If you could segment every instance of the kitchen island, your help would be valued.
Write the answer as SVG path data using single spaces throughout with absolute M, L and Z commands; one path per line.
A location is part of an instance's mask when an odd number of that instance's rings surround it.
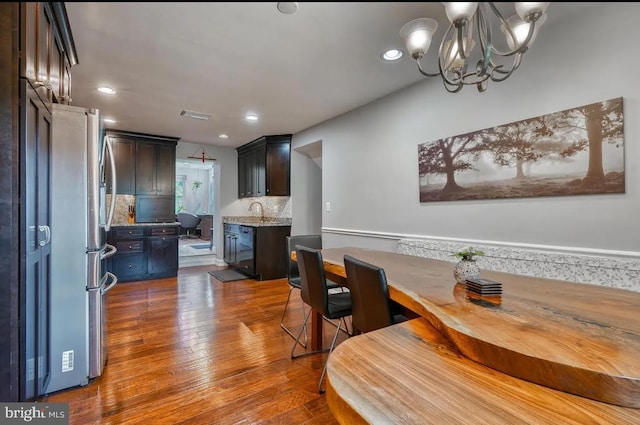
M 234 268 L 252 278 L 259 280 L 268 280 L 286 277 L 288 260 L 288 254 L 286 248 L 286 237 L 291 235 L 291 218 L 243 216 L 228 216 L 223 218 L 224 234 L 224 259 L 230 267 Z

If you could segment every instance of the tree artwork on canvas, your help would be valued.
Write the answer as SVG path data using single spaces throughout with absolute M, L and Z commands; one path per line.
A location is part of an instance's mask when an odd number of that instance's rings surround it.
M 617 193 L 625 193 L 623 111 L 623 103 L 621 97 L 537 117 L 425 143 L 418 145 L 418 160 L 420 184 L 420 202 L 480 199 L 487 199 Z

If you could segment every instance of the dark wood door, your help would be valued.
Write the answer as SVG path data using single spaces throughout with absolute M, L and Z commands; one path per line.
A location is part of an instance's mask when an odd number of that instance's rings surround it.
M 253 196 L 266 196 L 266 177 L 265 173 L 266 169 L 266 149 L 265 145 L 261 145 L 253 151 L 254 161 L 254 192 Z
M 38 14 L 37 33 L 38 31 L 37 53 L 36 81 L 44 84 L 35 88 L 41 98 L 47 102 L 52 102 L 52 88 L 50 85 L 51 73 L 50 69 L 53 39 L 53 25 L 54 27 L 52 12 L 49 5 L 45 2 L 37 2 Z
M 245 156 L 245 197 L 251 197 L 255 196 L 254 192 L 255 182 L 254 184 L 255 162 L 255 156 L 254 151 L 248 151 Z
M 136 145 L 134 141 L 128 139 L 111 137 L 111 139 L 116 167 L 117 173 L 116 177 L 117 183 L 116 194 L 125 194 L 134 195 L 136 190 L 135 184 L 136 178 Z M 110 161 L 106 161 L 107 170 L 106 174 L 107 184 L 107 193 L 113 193 L 110 166 Z
M 175 195 L 175 145 L 170 145 L 156 144 L 156 195 Z
M 243 154 L 238 154 L 238 197 L 241 198 L 245 197 L 246 187 L 246 153 L 241 153 Z
M 149 237 L 148 266 L 148 273 L 152 275 L 158 275 L 170 273 L 175 273 L 178 267 L 178 236 L 171 236 L 161 237 Z
M 136 157 L 135 175 L 136 195 L 156 195 L 156 153 L 155 144 L 151 143 L 137 142 L 136 145 Z
M 21 182 L 24 205 L 21 230 L 23 247 L 21 246 L 24 275 L 24 284 L 21 290 L 21 303 L 24 307 L 21 313 L 21 321 L 24 325 L 21 331 L 22 348 L 21 369 L 21 398 L 27 400 L 33 399 L 43 394 L 49 374 L 49 304 L 51 249 L 50 208 L 51 114 L 30 84 L 23 80 L 21 84 L 21 97 L 25 104 L 21 118 L 21 143 L 23 147 L 21 154 Z
M 266 181 L 266 194 L 270 196 L 290 196 L 290 147 L 289 143 L 267 144 L 266 153 L 266 168 L 267 172 Z

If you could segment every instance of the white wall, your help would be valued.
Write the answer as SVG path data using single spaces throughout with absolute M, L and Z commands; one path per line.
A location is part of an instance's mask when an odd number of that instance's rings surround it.
M 322 225 L 322 171 L 318 164 L 307 155 L 299 152 L 292 148 L 291 151 L 291 188 L 292 210 L 292 224 L 291 235 L 320 234 Z
M 458 94 L 447 93 L 438 79 L 429 79 L 361 108 L 295 135 L 294 147 L 323 140 L 322 172 L 323 202 L 331 201 L 332 212 L 323 212 L 322 229 L 337 229 L 547 245 L 640 252 L 640 195 L 639 182 L 640 148 L 639 107 L 640 87 L 636 79 L 640 58 L 636 53 L 640 30 L 635 21 L 640 14 L 640 4 L 610 4 L 590 8 L 559 26 L 544 26 L 535 44 L 525 56 L 521 67 L 506 82 L 490 83 L 486 93 L 478 93 L 474 87 L 466 87 Z M 624 97 L 626 193 L 621 194 L 428 203 L 419 203 L 417 148 L 421 143 L 613 98 Z M 393 248 L 388 240 L 337 235 L 328 231 L 325 246 L 355 244 Z M 297 191 L 294 195 L 293 223 L 303 220 L 304 209 L 296 207 Z M 553 3 L 547 13 L 553 14 Z

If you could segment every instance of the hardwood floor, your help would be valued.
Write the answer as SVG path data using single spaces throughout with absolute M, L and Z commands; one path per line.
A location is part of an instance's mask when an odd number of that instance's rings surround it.
M 329 410 L 324 395 L 318 394 L 318 381 L 327 354 L 318 354 L 291 360 L 290 353 L 293 339 L 280 328 L 279 324 L 289 287 L 285 279 L 258 282 L 250 280 L 221 283 L 206 272 L 223 267 L 205 266 L 180 269 L 177 278 L 118 284 L 108 295 L 108 334 L 109 359 L 103 374 L 85 387 L 66 390 L 45 397 L 41 401 L 69 403 L 70 424 L 309 424 L 326 425 L 337 424 Z M 298 329 L 302 322 L 299 292 L 293 292 L 286 320 L 289 326 Z M 327 341 L 332 330 L 327 328 Z

